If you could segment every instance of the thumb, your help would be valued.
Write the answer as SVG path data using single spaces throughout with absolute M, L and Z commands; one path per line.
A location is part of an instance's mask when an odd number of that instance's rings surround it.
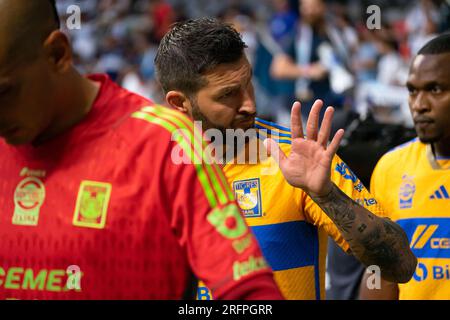
M 277 142 L 276 142 L 272 139 L 268 139 L 264 140 L 264 144 L 269 154 L 276 162 L 280 167 L 281 169 L 282 164 L 287 160 L 286 156 L 279 146 Z

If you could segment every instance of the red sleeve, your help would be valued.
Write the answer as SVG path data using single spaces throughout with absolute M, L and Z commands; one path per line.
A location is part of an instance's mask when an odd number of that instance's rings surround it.
M 230 189 L 221 170 L 218 166 L 204 163 L 196 164 L 176 164 L 168 158 L 165 171 L 165 180 L 171 203 L 170 222 L 181 245 L 185 251 L 190 265 L 194 274 L 210 288 L 215 299 L 282 299 L 281 294 L 274 281 L 272 271 L 264 259 L 257 243 L 236 204 Z M 171 149 L 180 147 L 174 141 Z
M 227 292 L 224 293 L 219 299 L 226 300 L 237 300 L 241 299 L 250 300 L 280 300 L 285 299 L 279 291 L 275 293 L 273 285 L 274 285 L 274 281 L 272 276 L 268 274 L 258 275 L 255 277 L 249 277 L 239 283 Z

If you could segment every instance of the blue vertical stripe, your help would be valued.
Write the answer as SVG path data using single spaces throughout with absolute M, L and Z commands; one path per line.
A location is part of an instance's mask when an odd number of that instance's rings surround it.
M 255 226 L 251 228 L 255 236 L 268 263 L 274 271 L 280 271 L 302 267 L 309 267 L 314 266 L 314 276 L 316 299 L 320 301 L 321 297 L 320 281 L 319 262 L 320 254 L 318 231 L 316 227 L 304 221 L 289 222 L 259 226 Z
M 319 249 L 318 236 L 318 232 L 316 227 L 304 221 L 289 222 L 259 226 L 255 226 L 251 228 L 269 264 L 274 271 L 279 271 L 308 266 L 318 265 L 318 253 Z
M 320 277 L 319 268 L 320 258 L 320 254 L 319 241 L 317 229 L 316 230 L 316 237 L 317 241 L 315 241 L 315 246 L 314 250 L 315 254 L 314 259 L 314 270 L 315 276 L 316 300 L 321 300 L 321 296 Z
M 440 188 L 440 191 L 441 189 L 443 196 L 444 194 L 444 198 L 449 199 L 450 197 L 444 185 L 443 184 Z

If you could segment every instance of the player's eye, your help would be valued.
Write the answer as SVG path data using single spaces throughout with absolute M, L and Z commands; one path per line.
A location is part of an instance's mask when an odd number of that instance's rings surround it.
M 231 90 L 229 91 L 228 91 L 220 96 L 220 99 L 226 99 L 234 96 L 235 94 L 236 96 L 237 90 Z
M 443 91 L 442 90 L 440 86 L 434 86 L 431 88 L 431 92 L 434 94 L 439 94 Z
M 408 91 L 410 96 L 412 96 L 416 94 L 417 94 L 417 90 L 416 89 L 412 87 L 408 87 Z

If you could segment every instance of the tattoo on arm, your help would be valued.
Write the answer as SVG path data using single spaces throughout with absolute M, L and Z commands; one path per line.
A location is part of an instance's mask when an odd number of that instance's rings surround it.
M 333 188 L 328 195 L 321 197 L 311 197 L 330 218 L 334 222 L 349 245 L 352 253 L 356 257 L 367 266 L 374 265 L 378 265 L 382 271 L 383 279 L 394 282 L 407 282 L 411 278 L 416 266 L 417 261 L 409 247 L 409 242 L 406 235 L 399 225 L 392 221 L 386 218 L 381 218 L 374 215 L 362 206 L 358 204 L 350 198 L 335 185 L 333 183 Z
M 365 223 L 361 224 L 359 228 L 358 227 L 358 231 L 361 233 L 365 231 L 364 230 L 368 227 L 364 224 Z

